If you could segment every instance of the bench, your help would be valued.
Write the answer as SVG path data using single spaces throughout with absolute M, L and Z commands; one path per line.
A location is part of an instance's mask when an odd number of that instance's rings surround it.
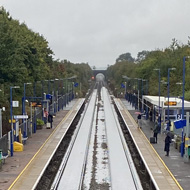
M 25 144 L 26 144 L 26 139 L 27 141 L 28 137 L 24 137 L 26 138 L 22 137 L 22 143 Z
M 0 161 L 0 169 L 2 169 L 2 166 L 5 162 L 6 158 L 8 158 L 8 155 L 3 156 L 2 154 Z
M 8 158 L 8 154 L 4 156 L 3 155 L 1 159 L 3 164 L 5 163 L 6 158 Z

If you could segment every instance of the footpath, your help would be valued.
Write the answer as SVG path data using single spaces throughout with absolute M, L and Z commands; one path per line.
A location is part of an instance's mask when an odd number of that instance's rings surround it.
M 174 148 L 173 142 L 172 144 L 171 142 L 169 157 L 165 156 L 166 152 L 164 152 L 164 142 L 166 135 L 164 134 L 158 134 L 158 140 L 157 144 L 152 144 L 152 145 L 165 164 L 171 172 L 182 187 L 185 190 L 189 190 L 190 188 L 190 162 L 186 163 L 178 150 Z M 143 116 L 142 119 L 142 130 L 147 138 L 148 139 L 153 136 L 154 123 L 149 120 L 146 120 Z M 137 115 L 134 113 L 138 111 L 139 110 L 135 110 L 135 109 L 129 102 L 124 99 L 122 99 L 122 101 L 132 116 L 135 120 L 137 119 Z
M 71 102 L 62 110 L 56 113 L 56 115 L 53 119 L 53 124 L 52 129 L 46 129 L 46 128 L 45 124 L 42 129 L 38 130 L 30 137 L 29 137 L 24 146 L 24 151 L 22 152 L 14 152 L 13 157 L 8 157 L 3 165 L 3 166 L 0 172 L 0 190 L 7 190 L 22 171 L 30 161 L 44 143 L 49 136 L 55 129 L 66 115 L 75 103 L 76 99 Z

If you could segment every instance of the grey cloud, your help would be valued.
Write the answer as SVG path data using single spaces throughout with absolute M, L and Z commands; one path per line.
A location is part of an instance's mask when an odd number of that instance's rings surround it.
M 102 65 L 107 66 L 115 63 L 115 59 L 121 54 L 129 51 L 136 58 L 137 53 L 143 50 L 153 50 L 158 48 L 162 49 L 170 45 L 172 38 L 175 38 L 183 43 L 187 43 L 187 39 L 190 29 L 189 21 L 190 15 L 189 9 L 190 5 L 190 0 L 184 0 L 182 1 L 176 0 L 121 0 L 41 0 L 1 0 L 1 4 L 7 9 L 14 18 L 26 23 L 31 29 L 42 34 L 49 42 L 50 47 L 53 49 L 56 58 L 63 59 L 67 59 L 74 62 L 86 62 L 97 67 Z

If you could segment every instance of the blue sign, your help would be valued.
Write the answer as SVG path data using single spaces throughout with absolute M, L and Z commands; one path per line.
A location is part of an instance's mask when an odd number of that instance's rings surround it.
M 182 128 L 186 126 L 186 120 L 176 120 L 175 122 L 174 120 L 174 124 L 176 128 L 177 129 L 178 129 Z
M 125 88 L 125 86 L 122 82 L 121 84 L 121 88 Z
M 177 114 L 176 116 L 176 120 L 178 120 L 182 119 L 182 114 Z
M 75 82 L 74 87 L 78 87 L 78 83 L 76 83 Z
M 50 94 L 46 94 L 46 99 L 51 99 L 52 97 L 52 95 Z

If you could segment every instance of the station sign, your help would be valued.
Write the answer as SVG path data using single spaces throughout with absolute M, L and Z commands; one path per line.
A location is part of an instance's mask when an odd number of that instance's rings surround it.
M 50 94 L 46 94 L 46 99 L 52 99 L 52 95 Z
M 169 106 L 176 106 L 177 104 L 177 102 L 175 101 L 168 101 L 170 102 L 167 101 L 163 103 L 165 104 L 163 105 L 168 106 L 169 103 Z
M 121 84 L 121 88 L 125 88 L 125 86 L 122 82 Z
M 174 124 L 176 128 L 177 129 L 178 129 L 182 128 L 186 126 L 186 120 L 176 120 L 175 122 L 174 120 Z
M 28 117 L 28 115 L 16 115 L 15 114 L 14 119 L 27 119 Z
M 182 114 L 177 114 L 176 116 L 176 120 L 181 120 L 182 118 Z
M 34 107 L 42 107 L 42 105 L 36 102 L 31 102 L 31 106 Z
M 78 87 L 79 84 L 76 82 L 74 85 L 74 87 Z
M 12 101 L 12 107 L 19 107 L 19 101 Z

